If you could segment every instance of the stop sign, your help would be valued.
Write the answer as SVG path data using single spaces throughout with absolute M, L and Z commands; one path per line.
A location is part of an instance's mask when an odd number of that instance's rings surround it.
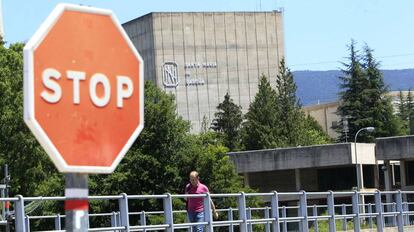
M 83 6 L 64 4 L 59 4 L 24 47 L 24 120 L 44 148 L 60 172 L 101 173 L 109 173 L 113 171 L 135 140 L 143 128 L 144 117 L 143 112 L 143 61 L 125 32 L 111 11 Z

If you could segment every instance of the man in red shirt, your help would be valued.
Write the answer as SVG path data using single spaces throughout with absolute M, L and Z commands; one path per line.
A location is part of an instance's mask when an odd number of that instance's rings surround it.
M 187 198 L 187 207 L 188 217 L 190 222 L 204 222 L 204 209 L 203 198 L 202 197 L 198 198 Z M 198 172 L 192 171 L 189 176 L 190 182 L 185 189 L 185 194 L 203 194 L 209 192 L 208 187 L 200 182 Z M 203 232 L 203 225 L 197 225 L 193 227 L 193 232 Z M 218 218 L 218 214 L 215 208 L 214 203 L 210 200 L 214 218 Z

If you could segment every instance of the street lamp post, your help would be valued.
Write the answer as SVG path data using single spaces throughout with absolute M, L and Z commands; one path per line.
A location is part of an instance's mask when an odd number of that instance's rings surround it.
M 362 163 L 361 166 L 358 162 L 357 147 L 357 137 L 359 133 L 365 130 L 369 132 L 372 132 L 376 129 L 373 127 L 364 127 L 357 131 L 357 132 L 355 135 L 354 141 L 355 151 L 355 158 L 356 168 L 357 186 L 357 192 L 360 192 L 361 189 L 363 184 L 362 169 Z M 365 213 L 365 200 L 363 195 L 359 193 L 362 206 L 362 213 Z
M 357 132 L 354 139 L 355 153 L 356 172 L 357 178 L 357 191 L 361 191 L 360 190 L 362 187 L 362 181 L 361 168 L 358 162 L 357 147 L 357 137 L 359 133 L 365 130 L 369 132 L 372 132 L 376 129 L 373 127 L 364 127 L 357 131 Z

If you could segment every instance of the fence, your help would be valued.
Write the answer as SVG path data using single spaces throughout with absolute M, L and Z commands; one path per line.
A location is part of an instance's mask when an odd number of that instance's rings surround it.
M 193 225 L 204 225 L 205 231 L 210 232 L 217 228 L 222 228 L 226 231 L 232 232 L 236 231 L 245 232 L 257 231 L 276 232 L 298 231 L 302 232 L 335 231 L 361 231 L 361 228 L 370 228 L 380 232 L 386 228 L 393 227 L 399 232 L 410 227 L 414 219 L 414 211 L 409 210 L 414 207 L 414 202 L 409 201 L 414 195 L 414 191 L 370 192 L 303 192 L 277 193 L 279 192 L 264 193 L 201 194 L 197 195 L 174 195 L 170 194 L 158 195 L 132 195 L 122 194 L 114 196 L 90 196 L 89 200 L 99 201 L 106 200 L 118 200 L 118 211 L 89 214 L 90 219 L 101 217 L 104 221 L 108 221 L 109 227 L 99 227 L 89 228 L 89 231 L 190 231 Z M 0 202 L 11 201 L 14 206 L 14 213 L 10 218 L 15 227 L 15 231 L 24 232 L 32 231 L 30 225 L 35 220 L 51 220 L 51 226 L 48 230 L 60 231 L 64 222 L 65 215 L 31 215 L 25 211 L 25 204 L 42 201 L 64 201 L 66 197 L 25 197 L 19 196 L 11 198 L 0 198 Z M 193 197 L 203 198 L 204 204 L 204 223 L 174 222 L 174 218 L 179 214 L 184 218 L 185 210 L 173 210 L 173 199 L 195 198 Z M 133 212 L 129 211 L 128 203 L 137 200 L 161 200 L 163 204 L 162 210 Z M 237 207 L 218 209 L 220 215 L 220 220 L 213 220 L 211 210 L 210 199 L 216 200 L 220 198 L 234 198 L 237 202 Z M 247 200 L 251 197 L 259 197 L 264 199 L 264 206 L 256 208 L 247 206 Z M 153 215 L 163 216 L 163 223 L 150 223 L 149 218 Z M 317 199 L 325 204 L 310 204 Z M 339 201 L 351 203 L 334 203 Z M 4 220 L 0 225 L 5 225 Z

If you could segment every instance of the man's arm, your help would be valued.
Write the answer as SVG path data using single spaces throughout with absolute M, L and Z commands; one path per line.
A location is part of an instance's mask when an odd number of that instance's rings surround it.
M 210 199 L 211 207 L 214 218 L 217 219 L 218 217 L 218 212 L 216 210 L 215 204 L 213 202 L 211 198 Z M 206 192 L 209 192 L 208 188 L 206 186 Z
M 218 217 L 218 212 L 217 212 L 214 204 L 212 200 L 210 198 L 211 206 L 214 218 L 217 219 Z

